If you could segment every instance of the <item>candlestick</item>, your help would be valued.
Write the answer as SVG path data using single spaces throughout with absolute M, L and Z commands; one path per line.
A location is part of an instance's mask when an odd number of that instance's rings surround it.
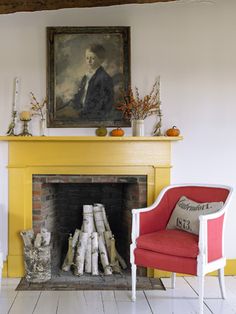
M 12 119 L 9 125 L 7 132 L 6 131 L 7 136 L 16 136 L 15 131 L 15 122 L 17 114 L 17 111 L 12 111 Z
M 31 112 L 29 111 L 24 111 L 20 112 L 20 120 L 23 121 L 30 121 L 31 119 Z
M 19 90 L 19 79 L 17 76 L 14 81 L 14 88 L 13 103 L 13 111 L 16 111 L 17 106 L 18 102 Z
M 23 123 L 23 129 L 21 133 L 20 132 L 19 136 L 33 136 L 31 135 L 33 134 L 29 133 L 28 128 L 28 123 L 30 122 L 31 118 L 31 113 L 28 111 L 22 111 L 20 114 L 20 119 Z
M 157 83 L 158 97 L 158 101 L 160 104 L 160 76 L 159 75 L 157 79 Z

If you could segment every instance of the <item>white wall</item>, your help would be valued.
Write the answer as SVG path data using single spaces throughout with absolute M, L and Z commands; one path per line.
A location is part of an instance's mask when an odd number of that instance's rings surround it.
M 234 134 L 236 111 L 236 37 L 236 0 L 214 0 L 208 1 L 188 0 L 175 2 L 144 5 L 129 5 L 90 9 L 74 9 L 29 13 L 20 13 L 0 16 L 0 134 L 4 135 L 7 129 L 10 117 L 13 89 L 13 80 L 16 75 L 20 78 L 20 110 L 29 107 L 29 92 L 33 91 L 40 100 L 46 95 L 46 26 L 131 26 L 131 69 L 132 83 L 140 88 L 141 92 L 149 91 L 156 76 L 161 75 L 161 96 L 164 115 L 163 119 L 164 129 L 176 124 L 181 130 L 185 140 L 173 144 L 173 164 L 172 183 L 193 182 L 220 183 L 236 187 L 236 169 L 234 160 L 236 160 L 236 133 Z M 235 196 L 228 217 L 226 239 L 226 258 L 236 258 L 236 248 L 231 239 L 236 237 L 235 223 L 236 219 L 236 199 Z M 6 216 L 7 206 L 7 180 L 5 168 L 7 152 L 6 145 L 0 143 L 1 154 L 0 163 L 1 178 L 0 201 L 0 209 L 4 211 L 3 220 Z M 47 135 L 94 135 L 94 129 L 49 129 Z M 146 120 L 146 135 L 150 135 L 154 124 L 154 117 Z M 35 122 L 33 133 L 37 136 L 38 128 Z M 5 239 L 4 244 L 6 248 L 6 230 L 1 228 Z M 130 135 L 130 129 L 126 129 L 126 134 Z

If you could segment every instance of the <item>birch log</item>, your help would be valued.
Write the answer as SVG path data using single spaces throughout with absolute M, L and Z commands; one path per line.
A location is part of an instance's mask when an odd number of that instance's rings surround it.
M 91 205 L 83 205 L 83 231 L 89 234 L 92 234 L 90 233 L 94 232 L 94 225 L 93 210 L 93 206 Z
M 46 246 L 50 244 L 51 237 L 51 233 L 46 230 L 48 229 L 44 228 L 41 228 L 42 242 L 42 246 Z
M 86 247 L 85 260 L 85 272 L 87 273 L 91 273 L 92 271 L 92 243 L 91 235 L 88 235 L 87 248 Z
M 91 239 L 91 235 L 94 230 L 94 223 L 93 210 L 93 206 L 91 205 L 84 205 L 83 208 L 83 226 L 84 232 L 88 233 L 88 239 L 85 257 L 85 272 L 90 273 L 91 273 L 92 269 L 92 256 Z
M 21 235 L 23 239 L 24 245 L 26 247 L 31 247 L 33 245 L 34 237 L 34 233 L 33 229 L 29 229 L 31 230 L 25 230 L 20 232 Z
M 41 233 L 37 233 L 37 234 L 34 241 L 34 247 L 38 248 L 41 247 L 42 243 L 42 237 Z
M 104 234 L 105 239 L 107 248 L 108 249 L 108 253 L 111 254 L 109 253 L 111 249 L 110 250 L 111 244 L 112 235 L 111 231 L 106 231 Z M 121 265 L 122 269 L 127 269 L 127 265 L 125 261 L 118 252 L 116 248 L 115 249 L 115 254 L 118 260 L 120 265 Z M 109 255 L 110 260 L 111 258 L 111 256 Z
M 106 246 L 110 262 L 110 266 L 112 267 L 112 271 L 118 273 L 122 273 L 117 256 L 117 251 L 116 251 L 114 238 L 112 235 L 111 231 L 106 231 L 104 234 Z
M 78 241 L 78 239 L 80 231 L 79 229 L 76 229 L 72 238 L 71 233 L 70 236 L 68 240 L 68 250 L 62 266 L 62 270 L 65 271 L 69 271 L 72 265 L 73 265 L 75 253 L 75 248 Z
M 69 271 L 73 262 L 73 259 L 74 255 L 73 257 L 72 243 L 73 239 L 71 233 L 68 240 L 68 250 L 62 266 L 62 270 L 65 271 Z
M 82 232 L 80 232 L 80 234 L 77 248 L 75 260 L 75 275 L 79 275 L 77 276 L 83 275 L 84 267 L 85 255 L 88 239 L 88 233 Z
M 109 264 L 109 262 L 107 252 L 104 241 L 104 238 L 102 234 L 99 234 L 98 237 L 98 244 L 100 256 L 102 265 L 104 270 L 104 274 L 106 275 L 110 275 L 112 274 L 112 270 Z
M 80 232 L 80 230 L 78 229 L 76 229 L 73 236 L 72 241 L 72 248 L 75 249 L 76 245 L 77 244 Z
M 101 207 L 100 204 L 95 204 L 93 211 L 94 211 L 94 217 L 96 229 L 98 233 L 103 234 L 105 232 L 105 228 L 103 216 L 103 212 Z
M 111 231 L 111 230 L 107 217 L 105 210 L 105 208 L 103 204 L 99 204 L 99 203 L 93 205 L 99 207 L 102 212 L 102 215 L 104 224 L 106 231 Z
M 92 256 L 92 275 L 97 275 L 99 274 L 98 269 L 98 234 L 97 232 L 93 232 L 92 235 L 91 240 Z

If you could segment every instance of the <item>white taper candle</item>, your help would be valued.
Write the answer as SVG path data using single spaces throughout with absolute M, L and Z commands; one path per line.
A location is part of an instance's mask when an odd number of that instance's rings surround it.
M 16 110 L 18 104 L 19 90 L 19 79 L 17 76 L 14 81 L 14 88 L 13 103 L 13 111 L 17 111 Z

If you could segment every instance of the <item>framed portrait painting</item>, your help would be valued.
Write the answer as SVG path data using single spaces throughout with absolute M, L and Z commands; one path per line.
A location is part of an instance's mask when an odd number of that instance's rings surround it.
M 124 92 L 130 84 L 130 27 L 47 27 L 47 74 L 48 84 L 47 88 L 48 108 L 48 127 L 54 128 L 79 127 L 97 127 L 102 125 L 107 127 L 122 126 L 130 126 L 130 121 L 125 120 L 117 106 L 124 96 Z

